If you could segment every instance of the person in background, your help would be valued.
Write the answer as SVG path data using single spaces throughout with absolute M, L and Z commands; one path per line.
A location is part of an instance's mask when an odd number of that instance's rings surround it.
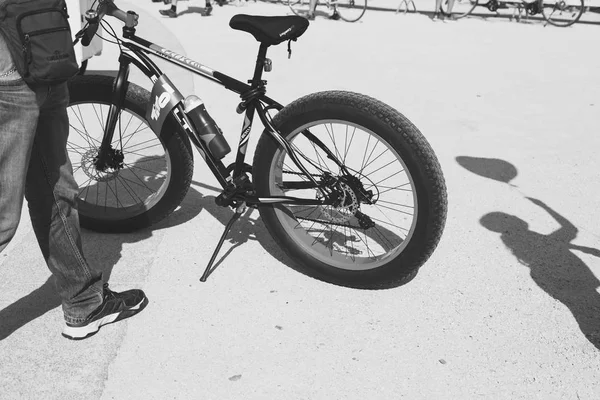
M 434 13 L 432 17 L 433 20 L 440 19 L 453 19 L 452 15 L 452 11 L 454 3 L 455 0 L 436 0 L 435 3 L 435 8 Z M 446 1 L 447 3 L 447 15 L 444 15 L 441 11 L 441 7 L 442 1 Z
M 164 0 L 165 5 L 171 3 L 171 7 L 169 9 L 159 10 L 160 14 L 164 16 L 167 16 L 171 18 L 177 18 L 177 6 L 178 0 Z M 213 8 L 210 0 L 206 0 L 204 9 L 202 13 L 203 16 L 209 16 L 212 12 Z M 154 2 L 159 2 L 163 0 L 151 0 Z
M 310 0 L 309 7 L 309 11 L 307 15 L 307 19 L 312 20 L 316 19 L 315 18 L 315 12 L 316 8 L 317 0 Z M 334 13 L 328 18 L 335 20 L 339 20 L 340 18 L 339 14 L 338 14 L 336 9 L 334 7 Z

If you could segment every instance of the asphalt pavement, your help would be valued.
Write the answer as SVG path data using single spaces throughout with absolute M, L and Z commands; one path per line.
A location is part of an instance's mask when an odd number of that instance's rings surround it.
M 104 270 L 114 290 L 143 288 L 151 302 L 139 316 L 105 327 L 89 340 L 74 342 L 62 338 L 62 312 L 25 211 L 16 238 L 0 256 L 0 399 L 221 399 L 600 399 L 600 172 L 600 112 L 600 35 L 596 24 L 578 24 L 567 29 L 543 25 L 538 19 L 518 23 L 507 18 L 468 18 L 457 21 L 433 21 L 425 14 L 395 14 L 396 1 L 374 0 L 371 8 L 358 23 L 328 20 L 324 9 L 292 48 L 291 60 L 285 44 L 270 50 L 274 70 L 265 76 L 269 95 L 284 104 L 316 90 L 347 89 L 376 97 L 401 111 L 424 133 L 438 156 L 447 182 L 449 201 L 448 221 L 439 248 L 410 283 L 393 289 L 366 292 L 316 281 L 288 267 L 289 260 L 269 236 L 255 211 L 236 224 L 221 253 L 226 256 L 205 284 L 198 281 L 231 212 L 214 204 L 216 181 L 197 155 L 192 189 L 174 214 L 150 229 L 129 234 L 100 234 L 84 230 L 84 248 L 90 262 Z M 249 34 L 229 29 L 228 20 L 236 14 L 288 15 L 288 8 L 276 3 L 244 2 L 215 7 L 212 17 L 200 16 L 204 1 L 180 1 L 178 19 L 162 18 L 157 11 L 166 5 L 148 1 L 116 3 L 140 13 L 139 35 L 241 80 L 250 79 L 259 45 Z M 165 72 L 187 94 L 199 94 L 231 143 L 235 143 L 243 122 L 235 110 L 239 97 L 208 81 L 165 65 Z M 115 47 L 106 43 L 103 54 L 90 60 L 89 70 L 111 70 L 115 64 Z M 434 5 L 419 1 L 416 8 L 426 11 Z M 139 74 L 131 74 L 134 81 L 147 84 Z

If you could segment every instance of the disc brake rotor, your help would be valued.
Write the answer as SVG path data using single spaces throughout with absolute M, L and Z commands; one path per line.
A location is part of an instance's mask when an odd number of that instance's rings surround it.
M 105 182 L 116 179 L 119 174 L 119 169 L 115 169 L 109 168 L 105 171 L 98 171 L 94 163 L 96 157 L 98 153 L 98 149 L 91 149 L 82 155 L 81 162 L 81 168 L 83 171 L 89 178 L 98 182 Z
M 339 206 L 326 206 L 321 209 L 323 213 L 331 222 L 340 223 L 346 223 L 355 215 L 359 208 L 359 203 L 356 195 L 350 186 L 344 182 L 338 182 L 337 185 L 336 191 L 339 197 Z

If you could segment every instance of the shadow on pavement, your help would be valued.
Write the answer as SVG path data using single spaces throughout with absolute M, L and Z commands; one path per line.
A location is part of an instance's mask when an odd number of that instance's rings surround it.
M 82 229 L 82 239 L 86 258 L 92 261 L 93 266 L 102 270 L 103 274 L 103 280 L 109 282 L 112 269 L 120 259 L 123 245 L 129 243 L 136 243 L 151 237 L 154 231 L 164 229 L 184 223 L 198 215 L 206 201 L 200 193 L 190 188 L 181 206 L 168 217 L 150 228 L 127 234 L 112 234 L 98 233 Z M 61 300 L 57 294 L 54 285 L 54 280 L 51 275 L 42 286 L 8 306 L 0 311 L 0 341 L 5 339 L 20 328 L 51 310 L 61 305 Z
M 558 229 L 547 235 L 530 230 L 527 222 L 519 217 L 502 212 L 492 212 L 485 215 L 480 219 L 481 225 L 489 230 L 500 234 L 500 239 L 521 264 L 529 268 L 531 277 L 535 283 L 549 295 L 563 304 L 569 309 L 585 337 L 600 351 L 600 295 L 597 291 L 600 282 L 586 264 L 571 251 L 577 250 L 600 258 L 600 250 L 570 243 L 577 237 L 578 230 L 573 224 L 541 200 L 525 197 L 530 201 L 542 209 L 560 225 Z M 507 183 L 517 175 L 517 169 L 511 164 L 503 160 L 466 157 L 457 157 L 457 162 L 471 172 L 484 177 Z
M 248 208 L 238 221 L 235 222 L 224 241 L 232 245 L 225 251 L 221 249 L 210 271 L 209 276 L 217 269 L 234 250 L 250 240 L 255 240 L 273 257 L 287 266 L 291 266 L 290 261 L 282 250 L 276 244 L 260 220 L 258 209 Z M 215 196 L 211 196 L 207 195 L 202 197 L 199 201 L 202 208 L 208 212 L 223 225 L 223 230 L 215 233 L 213 250 L 217 246 L 219 238 L 223 232 L 225 226 L 229 221 L 235 212 L 229 208 L 218 206 L 215 202 Z M 221 189 L 201 183 L 196 181 L 192 181 L 192 186 L 203 188 L 219 193 Z M 204 266 L 208 265 L 209 259 L 206 259 Z
M 2 321 L 0 328 L 0 341 L 5 339 L 18 329 L 49 311 L 61 305 L 61 300 L 56 292 L 53 279 L 51 275 L 44 284 L 26 296 L 18 300 L 0 311 L 0 321 Z

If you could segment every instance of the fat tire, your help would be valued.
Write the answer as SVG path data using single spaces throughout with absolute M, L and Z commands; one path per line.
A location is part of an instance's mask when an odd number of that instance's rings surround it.
M 82 200 L 79 199 L 79 213 L 80 223 L 83 228 L 98 232 L 125 233 L 147 228 L 170 215 L 182 201 L 186 195 L 192 180 L 193 168 L 193 157 L 192 148 L 188 138 L 171 115 L 166 120 L 158 137 L 171 160 L 171 178 L 168 186 L 163 196 L 153 207 L 142 213 L 128 218 L 116 220 L 92 217 L 81 211 Z M 114 78 L 109 76 L 95 75 L 74 76 L 69 82 L 70 105 L 80 103 L 95 103 L 110 104 L 111 102 Z M 139 86 L 129 82 L 124 101 L 123 108 L 144 119 L 146 107 L 150 100 L 150 92 Z
M 273 205 L 260 205 L 259 209 L 262 220 L 274 240 L 289 257 L 292 268 L 314 278 L 342 286 L 365 289 L 380 289 L 400 286 L 411 280 L 431 255 L 439 242 L 445 225 L 447 210 L 447 198 L 445 182 L 438 160 L 426 139 L 412 123 L 396 110 L 371 97 L 346 91 L 326 91 L 305 96 L 284 107 L 272 120 L 274 126 L 285 138 L 307 122 L 328 119 L 337 119 L 356 123 L 375 132 L 392 146 L 402 159 L 413 178 L 419 209 L 415 230 L 405 249 L 385 265 L 371 270 L 354 271 L 337 268 L 324 263 L 302 250 L 281 225 Z M 258 197 L 271 195 L 269 178 L 271 166 L 279 146 L 269 133 L 264 132 L 257 145 L 253 162 L 253 178 Z

